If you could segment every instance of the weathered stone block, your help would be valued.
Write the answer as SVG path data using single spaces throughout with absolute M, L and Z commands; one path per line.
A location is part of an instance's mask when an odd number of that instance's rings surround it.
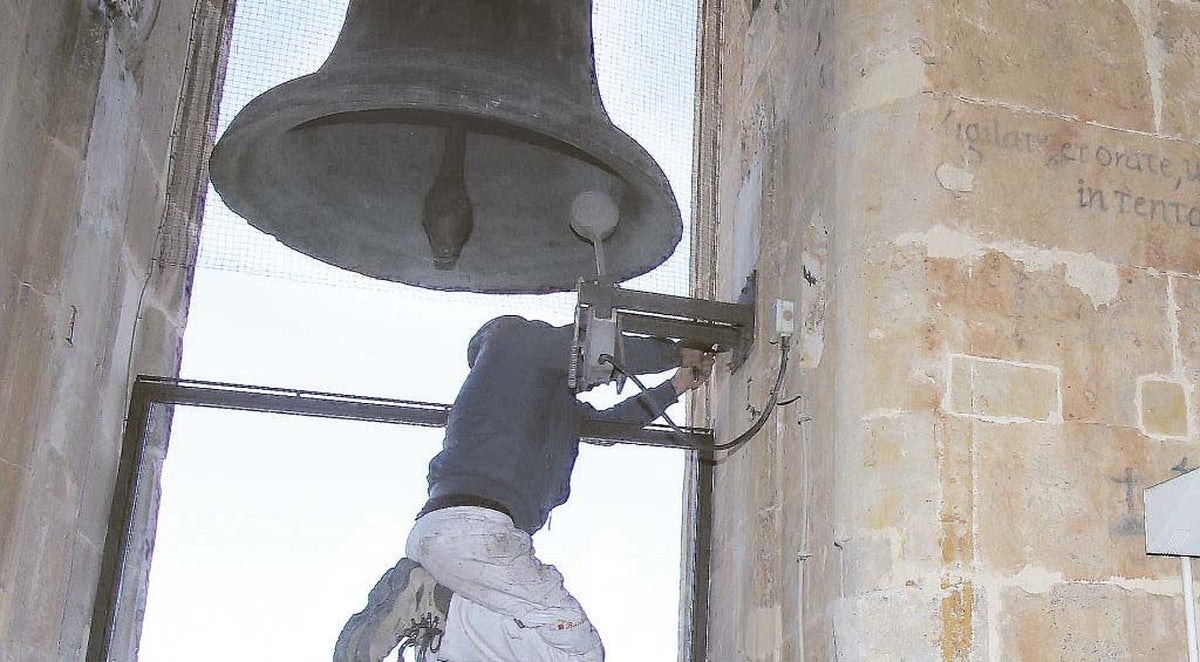
M 1158 595 L 1103 584 L 1059 584 L 1039 593 L 1031 593 L 1019 588 L 1004 590 L 998 623 L 1000 660 L 1038 660 L 1049 659 L 1084 662 L 1099 660 L 1144 660 L 1167 661 L 1187 659 L 1182 606 L 1178 597 Z
M 717 639 L 710 650 L 710 656 L 714 659 L 737 658 L 744 649 L 746 633 L 745 625 L 754 609 L 753 595 L 751 590 L 752 576 L 748 544 L 736 544 L 736 541 L 747 541 L 749 532 L 743 529 L 720 534 L 719 543 L 715 545 L 713 558 L 710 591 L 710 600 L 715 604 L 728 605 L 722 616 L 729 623 L 739 625 L 731 627 L 733 636 Z
M 854 559 L 846 567 L 845 581 L 860 592 L 901 585 L 926 573 L 935 573 L 941 564 L 942 548 L 939 538 L 942 532 L 939 452 L 942 448 L 944 430 L 936 416 L 928 412 L 873 417 L 863 422 L 861 436 L 846 445 L 847 472 L 839 496 L 852 517 L 838 534 L 843 546 L 842 557 Z
M 18 286 L 16 302 L 7 311 L 13 320 L 19 320 L 22 324 L 9 335 L 9 353 L 14 358 L 0 365 L 6 371 L 0 383 L 0 398 L 3 398 L 5 416 L 0 419 L 0 461 L 5 461 L 28 469 L 32 465 L 30 456 L 35 440 L 36 422 L 44 404 L 42 398 L 49 378 L 44 369 L 52 327 L 46 307 L 46 298 L 23 282 Z M 25 360 L 15 361 L 18 356 Z
M 1177 367 L 1178 373 L 1182 376 L 1184 381 L 1193 384 L 1200 383 L 1200 278 L 1177 276 L 1170 278 L 1170 285 L 1174 307 L 1173 315 L 1177 324 L 1177 345 L 1182 365 Z M 1197 403 L 1191 402 L 1192 407 L 1197 407 Z M 1191 415 L 1197 416 L 1194 410 Z M 1167 371 L 1173 373 L 1177 371 Z
M 987 649 L 986 622 L 983 592 L 977 587 L 954 585 L 944 589 L 930 590 L 913 588 L 865 593 L 837 601 L 834 606 L 834 626 L 838 660 L 852 661 L 883 660 L 956 660 L 981 659 Z
M 1094 306 L 1072 275 L 1072 269 L 1049 251 L 1009 244 L 990 248 L 977 238 L 954 231 L 936 229 L 902 236 L 899 245 L 872 250 L 863 276 L 853 282 L 850 303 L 860 307 L 862 322 L 852 326 L 859 349 L 846 355 L 847 368 L 872 386 L 862 394 L 866 411 L 939 408 L 966 415 L 1001 416 L 1001 409 L 1018 419 L 1051 420 L 1088 420 L 1135 426 L 1138 420 L 1136 375 L 1171 372 L 1173 360 L 1172 321 L 1169 315 L 1167 277 L 1134 269 L 1112 268 L 1108 303 Z M 946 356 L 960 355 L 1002 360 L 1023 369 L 1012 371 L 1001 362 L 983 366 L 984 386 L 1007 392 L 976 392 L 969 375 L 972 364 Z M 1013 389 L 1008 375 L 1037 375 L 1036 385 Z M 1061 370 L 1056 397 L 1050 371 Z
M 947 391 L 947 408 L 951 413 L 992 420 L 1017 421 L 1055 422 L 1062 420 L 1061 373 L 1056 367 L 964 355 L 951 355 Z
M 17 517 L 19 512 L 20 500 L 28 475 L 27 469 L 4 460 L 0 457 L 0 568 L 8 563 L 9 551 L 12 547 L 12 538 L 16 535 Z
M 36 192 L 32 202 L 31 218 L 26 227 L 26 251 L 38 257 L 25 263 L 21 276 L 39 291 L 48 294 L 58 294 L 64 279 L 63 270 L 73 247 L 79 212 L 78 186 L 83 168 L 82 154 L 66 147 L 51 138 L 43 148 L 44 156 L 39 179 L 46 184 Z
M 898 568 L 896 559 L 903 551 L 896 549 L 899 545 L 895 528 L 885 530 L 861 532 L 849 537 L 841 537 L 836 548 L 835 557 L 846 571 L 842 578 L 842 590 L 849 595 L 857 595 L 880 590 L 886 590 L 904 583 L 905 568 Z
M 759 608 L 770 608 L 778 605 L 781 593 L 780 558 L 783 553 L 779 543 L 779 528 L 778 517 L 779 513 L 777 508 L 764 508 L 758 512 L 754 529 L 754 540 L 752 560 L 753 568 L 752 585 L 754 605 Z
M 1056 426 L 1032 424 L 999 424 L 975 421 L 971 433 L 974 438 L 979 559 L 986 571 L 1014 575 L 1027 566 L 1070 580 L 1105 580 L 1112 577 L 1160 578 L 1177 572 L 1174 566 L 1145 555 L 1141 490 L 1176 475 L 1171 469 L 1193 450 L 1186 443 L 1150 441 L 1133 429 L 1073 423 Z
M 836 86 L 840 91 L 838 109 L 843 114 L 863 111 L 915 95 L 929 88 L 926 71 L 927 62 L 922 56 L 920 45 L 929 43 L 923 39 L 916 2 L 873 2 L 869 0 L 852 0 L 839 3 L 837 15 L 840 38 L 834 41 L 837 66 L 835 70 Z
M 1156 437 L 1185 438 L 1190 434 L 1188 395 L 1184 384 L 1178 382 L 1151 377 L 1138 379 L 1140 408 L 1140 429 L 1148 435 Z
M 857 364 L 846 367 L 873 386 L 864 394 L 866 411 L 915 410 L 932 410 L 938 406 L 942 393 L 940 374 L 943 369 L 946 347 L 962 347 L 962 342 L 952 326 L 938 327 L 944 316 L 936 308 L 935 288 L 940 287 L 927 276 L 924 255 L 910 247 L 877 250 L 877 258 L 863 265 L 865 274 L 852 285 L 853 290 L 873 295 L 861 297 L 863 323 L 857 327 L 861 350 L 852 360 Z
M 94 579 L 100 576 L 100 562 L 102 551 L 102 544 L 98 545 L 77 533 L 71 552 L 70 581 L 67 588 L 68 592 L 65 598 L 65 607 L 57 644 L 59 659 L 80 659 L 83 655 L 87 643 L 91 621 L 90 617 L 97 588 Z
M 736 530 L 748 532 L 752 530 L 754 514 L 759 507 L 755 500 L 757 489 L 755 475 L 754 448 L 747 448 L 717 466 L 715 480 L 732 497 L 727 501 L 721 501 L 714 505 L 714 527 L 719 531 L 732 531 Z M 749 539 L 740 536 L 737 540 L 744 541 Z
M 1196 76 L 1196 64 L 1200 59 L 1200 13 L 1190 4 L 1161 0 L 1155 4 L 1157 16 L 1153 29 L 1154 36 L 1161 45 L 1161 131 L 1168 135 L 1177 135 L 1193 141 L 1200 140 L 1200 88 Z
M 1061 419 L 1135 426 L 1139 415 L 1136 405 L 1136 375 L 1169 372 L 1172 362 L 1171 328 L 1166 313 L 1167 304 L 1166 279 L 1135 270 L 1117 269 L 1116 295 L 1110 303 L 1096 308 L 1056 270 L 1029 268 L 1033 258 L 988 251 L 975 260 L 940 258 L 929 263 L 934 307 L 945 318 L 934 320 L 939 328 L 962 329 L 964 354 L 1000 358 L 1061 369 Z M 931 238 L 930 252 L 950 251 Z M 969 412 L 965 405 L 950 399 L 947 405 Z
M 15 576 L 14 593 L 25 597 L 21 605 L 13 613 L 14 622 L 13 627 L 25 644 L 39 651 L 52 651 L 56 649 L 62 621 L 69 574 L 74 523 L 69 517 L 56 516 L 43 510 L 26 511 L 21 532 L 24 540 L 15 561 L 23 571 Z
M 25 17 L 17 12 L 8 1 L 0 2 L 0 61 L 12 63 L 18 61 L 26 27 Z M 8 114 L 14 103 L 14 93 L 17 87 L 15 81 L 17 68 L 9 66 L 0 70 L 0 132 L 4 131 Z
M 1128 3 L 1106 0 L 1088 3 L 1054 3 L 1040 4 L 942 0 L 921 3 L 921 24 L 929 27 L 925 35 L 929 77 L 932 90 L 975 99 L 1007 103 L 1127 128 L 1149 131 L 1154 129 L 1154 112 L 1141 30 Z

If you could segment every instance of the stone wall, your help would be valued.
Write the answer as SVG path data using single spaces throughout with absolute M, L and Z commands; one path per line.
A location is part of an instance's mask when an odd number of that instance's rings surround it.
M 749 447 L 722 461 L 717 468 L 710 660 L 940 659 L 1187 659 L 1178 562 L 1144 555 L 1141 490 L 1200 465 L 1196 392 L 1200 366 L 1200 179 L 1200 4 L 1189 0 L 980 1 L 972 0 L 726 0 L 709 9 L 705 39 L 719 41 L 719 55 L 705 61 L 700 171 L 714 194 L 699 218 L 710 220 L 716 244 L 705 283 L 720 296 L 733 296 L 748 270 L 758 270 L 760 313 L 776 297 L 796 300 L 801 321 L 786 395 L 800 394 Z M 705 414 L 724 440 L 740 431 L 766 399 L 778 355 L 762 342 L 748 367 L 715 382 Z
M 119 450 L 128 386 L 134 374 L 176 374 L 190 282 L 189 270 L 156 265 L 158 235 L 168 199 L 187 208 L 198 179 L 181 175 L 172 156 L 187 61 L 193 56 L 193 18 L 215 13 L 225 3 L 214 0 L 94 0 L 0 0 L 0 169 L 0 594 L 0 659 L 19 661 L 83 659 Z M 188 77 L 190 82 L 215 80 L 212 66 Z

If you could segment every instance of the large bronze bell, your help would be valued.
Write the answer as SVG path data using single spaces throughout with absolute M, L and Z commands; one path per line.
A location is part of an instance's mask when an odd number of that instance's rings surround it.
M 373 277 L 443 290 L 513 293 L 571 290 L 579 278 L 596 276 L 593 246 L 571 230 L 571 205 L 582 191 L 606 192 L 617 204 L 620 222 L 605 244 L 608 277 L 619 282 L 661 265 L 680 240 L 682 227 L 678 208 L 662 170 L 636 142 L 612 124 L 600 100 L 592 57 L 591 0 L 351 0 L 343 29 L 331 56 L 317 72 L 282 84 L 257 97 L 237 115 L 214 150 L 211 161 L 211 182 L 230 208 L 283 243 L 320 260 Z

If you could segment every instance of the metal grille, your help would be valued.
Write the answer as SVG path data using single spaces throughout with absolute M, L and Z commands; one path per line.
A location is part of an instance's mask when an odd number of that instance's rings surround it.
M 605 103 L 613 122 L 639 141 L 665 169 L 684 215 L 684 237 L 674 255 L 657 269 L 628 283 L 633 288 L 680 295 L 688 293 L 694 97 L 696 64 L 697 0 L 594 0 L 593 16 L 597 74 Z M 535 310 L 565 311 L 573 306 L 572 294 L 511 296 L 442 293 L 369 278 L 325 264 L 286 247 L 229 211 L 210 187 L 206 201 L 198 252 L 190 248 L 197 229 L 181 216 L 168 218 L 160 256 L 163 264 L 226 270 L 309 283 L 388 292 L 412 299 L 452 299 L 459 304 L 488 306 L 498 313 Z M 334 45 L 345 15 L 346 0 L 240 0 L 237 7 L 217 130 L 218 136 L 246 103 L 269 88 L 317 69 Z

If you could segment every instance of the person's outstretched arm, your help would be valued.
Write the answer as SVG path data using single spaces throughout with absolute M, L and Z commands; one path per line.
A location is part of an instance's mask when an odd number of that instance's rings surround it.
M 636 374 L 651 374 L 663 372 L 681 365 L 681 350 L 679 342 L 656 337 L 634 336 L 622 334 L 625 365 Z
M 597 410 L 585 404 L 589 418 L 596 420 L 630 423 L 641 425 L 645 425 L 657 418 L 684 393 L 694 389 L 706 382 L 711 374 L 715 359 L 712 354 L 685 348 L 680 351 L 681 359 L 679 368 L 671 379 L 656 387 L 627 399 L 608 409 Z

